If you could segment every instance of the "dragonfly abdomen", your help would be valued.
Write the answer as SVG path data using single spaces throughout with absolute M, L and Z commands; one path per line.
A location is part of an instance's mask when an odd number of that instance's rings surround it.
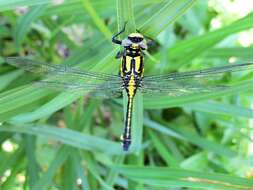
M 129 97 L 128 95 L 127 113 L 126 111 L 125 125 L 122 141 L 123 145 L 123 149 L 124 151 L 128 151 L 129 147 L 131 143 L 131 126 L 133 105 L 133 97 Z
M 125 120 L 125 125 L 124 132 L 122 136 L 123 146 L 123 150 L 126 151 L 128 150 L 131 143 L 131 125 L 133 105 L 133 101 L 135 94 L 137 90 L 141 85 L 143 74 L 144 68 L 143 55 L 142 50 L 147 49 L 147 45 L 145 40 L 143 36 L 139 33 L 132 33 L 128 35 L 128 37 L 122 40 L 118 40 L 117 38 L 120 34 L 124 32 L 126 24 L 123 29 L 117 34 L 112 37 L 112 42 L 120 45 L 125 49 L 117 54 L 117 58 L 123 57 L 122 59 L 120 71 L 120 75 L 123 81 L 123 86 L 127 93 L 128 99 L 127 110 Z

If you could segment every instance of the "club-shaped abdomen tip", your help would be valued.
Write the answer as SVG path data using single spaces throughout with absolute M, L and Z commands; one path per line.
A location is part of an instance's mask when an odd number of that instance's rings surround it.
M 123 142 L 123 149 L 124 151 L 128 151 L 129 147 L 131 143 L 130 141 L 127 141 Z
M 124 139 L 122 143 L 123 149 L 124 151 L 128 151 L 129 147 L 131 143 L 131 140 L 129 139 Z
M 131 143 L 131 138 L 127 138 L 123 136 L 125 135 L 121 135 L 120 139 L 121 139 L 123 150 L 124 151 L 128 151 L 129 147 Z

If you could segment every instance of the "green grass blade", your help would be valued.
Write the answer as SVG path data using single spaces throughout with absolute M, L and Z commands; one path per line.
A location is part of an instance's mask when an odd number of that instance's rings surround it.
M 112 34 L 105 24 L 104 22 L 97 13 L 93 6 L 92 5 L 89 0 L 81 0 L 82 4 L 85 9 L 90 15 L 94 22 L 98 28 L 104 35 L 110 42 L 111 40 Z
M 34 111 L 29 113 L 22 114 L 12 118 L 10 121 L 13 123 L 25 123 L 39 119 L 44 118 L 49 116 L 58 110 L 59 110 L 65 107 L 82 96 L 83 96 L 81 92 L 77 93 L 63 92 L 65 93 L 62 93 L 57 96 L 50 101 L 40 107 Z
M 53 178 L 56 173 L 58 169 L 65 161 L 69 155 L 69 147 L 62 147 L 62 148 L 58 150 L 56 154 L 54 159 L 50 165 L 47 171 L 39 180 L 33 187 L 32 189 L 35 190 L 41 190 L 48 189 L 50 186 L 53 180 Z
M 10 176 L 8 177 L 6 181 L 4 181 L 1 185 L 1 189 L 15 189 L 16 185 L 15 181 L 17 176 L 21 169 L 22 171 L 25 167 L 25 158 L 24 153 L 22 145 L 19 150 L 13 155 L 12 155 L 10 160 L 4 164 L 12 164 L 10 165 L 5 165 L 7 170 L 7 172 L 10 167 L 7 166 L 11 166 L 12 169 L 11 172 Z M 1 164 L 3 164 L 2 162 Z
M 246 108 L 239 106 L 226 104 L 212 101 L 213 102 L 208 101 L 210 102 L 200 103 L 198 103 L 190 104 L 184 107 L 189 108 L 198 111 L 202 111 L 207 113 L 223 115 L 227 115 L 236 117 L 240 117 L 253 118 L 253 110 L 248 108 Z
M 68 145 L 86 150 L 89 150 L 103 152 L 109 154 L 114 154 L 118 155 L 123 154 L 123 151 L 122 151 L 119 143 L 117 143 L 97 137 L 85 134 L 82 134 L 78 132 L 68 129 L 45 126 L 37 126 L 33 127 L 31 126 L 25 125 L 21 127 L 14 127 L 16 126 L 9 127 L 5 126 L 7 127 L 1 126 L 0 131 L 9 132 L 14 132 L 21 133 L 30 134 L 38 136 L 43 136 L 52 139 L 58 140 L 58 141 Z
M 253 48 L 253 47 L 228 47 L 224 48 L 215 48 L 211 49 L 204 54 L 204 57 L 211 58 L 229 59 L 229 58 L 233 57 L 237 59 L 242 59 L 242 61 L 247 60 L 253 60 L 253 54 L 252 56 Z
M 183 130 L 180 128 L 170 128 L 170 129 L 154 121 L 148 119 L 144 119 L 144 125 L 148 127 L 158 131 L 165 135 L 169 135 L 177 138 L 181 140 L 185 140 L 202 148 L 205 150 L 207 150 L 223 156 L 231 158 L 237 156 L 236 152 L 233 151 L 223 145 L 220 144 L 215 142 L 209 141 L 208 140 L 193 133 L 189 131 Z
M 12 0 L 8 1 L 2 0 L 0 2 L 0 11 L 3 11 L 15 9 L 19 7 L 27 6 L 31 6 L 47 4 L 51 4 L 52 2 L 52 0 L 42 0 L 44 1 L 38 0 Z
M 170 56 L 171 62 L 174 62 L 174 60 L 179 60 L 176 65 L 171 65 L 174 66 L 170 68 L 179 68 L 177 67 L 190 62 L 190 61 L 200 55 L 206 51 L 210 48 L 222 41 L 227 37 L 230 35 L 237 33 L 241 31 L 250 29 L 253 25 L 252 21 L 253 17 L 253 13 L 250 14 L 240 19 L 229 25 L 208 33 L 198 36 L 179 42 L 175 45 L 172 47 L 168 49 L 168 53 Z M 182 57 L 182 54 L 187 55 L 187 56 Z
M 39 178 L 39 166 L 36 160 L 35 153 L 36 142 L 36 138 L 33 136 L 28 135 L 24 135 L 24 142 L 26 154 L 29 163 L 27 171 L 28 171 L 28 179 L 30 188 L 32 189 L 32 188 L 37 182 Z
M 156 149 L 168 166 L 177 167 L 179 166 L 179 163 L 167 149 L 167 147 L 163 144 L 159 138 L 152 130 L 148 130 L 148 133 L 151 138 L 152 141 Z
M 1 157 L 0 174 L 2 176 L 4 176 L 4 172 L 10 168 L 14 168 L 17 163 L 24 158 L 25 152 L 24 148 L 22 147 L 24 146 L 20 146 L 20 148 L 13 153 L 8 155 L 5 155 L 5 157 Z M 2 136 L 2 133 L 1 134 Z
M 82 164 L 81 165 L 82 159 L 80 153 L 76 151 L 75 154 L 75 156 L 73 158 L 75 170 L 77 174 L 77 177 L 81 179 L 82 183 L 81 182 L 82 190 L 91 190 L 91 188 L 89 184 L 89 180 L 88 179 L 87 174 L 84 173 L 85 168 L 84 168 Z
M 117 171 L 135 181 L 140 181 L 148 185 L 160 187 L 185 187 L 194 188 L 217 189 L 224 189 L 239 190 L 243 190 L 252 188 L 253 184 L 252 180 L 225 174 L 215 173 L 198 172 L 190 171 L 182 169 L 175 169 L 163 167 L 148 167 L 126 166 L 114 166 L 113 168 Z
M 118 26 L 118 30 L 119 32 L 127 21 L 126 31 L 125 34 L 126 32 L 125 36 L 130 33 L 133 32 L 135 32 L 136 27 L 135 22 L 133 5 L 133 1 L 131 0 L 127 0 L 123 1 L 121 0 L 117 0 L 117 18 Z
M 100 176 L 99 167 L 97 163 L 93 161 L 95 160 L 93 158 L 89 153 L 84 153 L 85 159 L 87 161 L 89 168 L 89 170 L 91 173 L 98 181 L 104 189 L 109 190 L 114 190 L 113 187 L 112 187 L 103 180 Z
M 16 79 L 23 74 L 23 71 L 19 70 L 15 71 L 9 72 L 6 74 L 4 74 L 0 76 L 0 82 L 1 80 L 0 87 L 0 91 L 1 91 L 5 88 L 12 82 Z
M 26 14 L 22 16 L 18 19 L 15 31 L 14 36 L 16 42 L 16 46 L 18 50 L 19 49 L 21 44 L 23 41 L 27 33 L 31 27 L 31 24 L 42 15 L 45 10 L 46 10 L 47 6 L 45 5 L 41 5 L 33 7 L 32 8 L 27 14 Z
M 27 85 L 28 86 L 23 86 L 4 92 L 1 94 L 0 95 L 0 117 L 2 121 L 1 115 L 7 112 L 14 111 L 19 108 L 22 107 L 23 107 L 31 103 L 51 94 L 53 93 L 42 89 L 35 89 L 34 87 Z
M 158 35 L 159 33 L 165 29 L 171 24 L 178 18 L 181 16 L 191 7 L 198 1 L 196 0 L 172 0 L 168 1 L 164 1 L 159 5 L 159 9 L 152 15 L 147 19 L 146 20 L 142 20 L 142 23 L 138 24 L 139 28 L 143 33 L 153 37 Z
M 105 180 L 108 185 L 113 186 L 115 184 L 116 180 L 119 175 L 118 172 L 117 172 L 112 169 L 112 171 L 111 169 L 109 173 L 106 177 L 106 180 Z M 126 157 L 122 156 L 117 156 L 114 160 L 113 164 L 114 163 L 119 165 L 123 164 L 124 158 Z M 106 188 L 101 189 L 104 190 L 106 190 Z

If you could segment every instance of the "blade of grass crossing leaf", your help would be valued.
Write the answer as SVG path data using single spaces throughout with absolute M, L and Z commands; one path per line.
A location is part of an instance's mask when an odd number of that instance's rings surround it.
M 253 24 L 252 23 L 253 13 L 250 14 L 234 22 L 229 25 L 216 30 L 190 39 L 179 42 L 169 51 L 171 51 L 177 55 L 178 53 L 182 53 L 184 50 L 188 51 L 189 49 L 193 50 L 203 42 L 209 42 L 208 45 L 204 44 L 202 45 L 209 46 L 211 45 L 209 43 L 212 42 L 216 43 L 227 36 L 237 32 L 251 28 Z M 214 40 L 215 41 L 210 41 L 210 40 Z
M 99 107 L 99 102 L 95 100 L 91 100 L 85 108 L 83 112 L 77 115 L 76 114 L 75 123 L 77 123 L 77 125 L 76 129 L 80 131 L 81 131 L 89 125 L 92 121 L 92 115 L 94 110 L 98 105 Z M 81 108 L 82 106 L 81 110 L 83 108 L 83 104 L 80 104 Z M 82 102 L 83 98 L 82 99 L 81 97 L 80 102 Z
M 196 135 L 190 132 L 184 131 L 178 128 L 179 129 L 173 129 L 176 131 L 180 133 L 188 141 L 204 149 L 204 150 L 208 150 L 216 153 L 217 154 L 228 157 L 232 158 L 233 157 L 237 156 L 237 153 L 234 151 L 221 144 L 211 141 L 207 140 L 204 138 Z
M 89 13 L 95 24 L 98 28 L 111 43 L 112 32 L 111 34 L 110 30 L 107 27 L 104 22 L 97 13 L 93 6 L 90 2 L 90 0 L 81 0 L 81 2 L 86 11 Z
M 76 157 L 73 154 L 73 150 L 72 147 L 69 151 L 69 156 L 65 162 L 64 161 L 61 178 L 64 179 L 61 182 L 62 190 L 67 190 L 71 189 L 76 190 L 76 183 L 77 177 L 73 161 L 73 157 Z
M 118 27 L 118 31 L 120 31 L 126 22 L 127 23 L 126 30 L 125 32 L 127 36 L 130 32 L 135 32 L 136 27 L 135 22 L 134 14 L 133 1 L 131 0 L 127 0 L 121 1 L 123 0 L 117 0 L 117 15 Z
M 0 64 L 1 66 L 4 62 L 4 59 L 1 55 L 0 57 Z
M 46 137 L 46 138 L 58 140 L 58 141 L 68 145 L 86 150 L 104 152 L 108 154 L 120 155 L 124 153 L 123 152 L 119 144 L 108 140 L 93 136 L 84 134 L 65 128 L 58 128 L 50 126 L 40 126 L 22 125 L 22 127 L 11 126 L 1 126 L 0 131 L 10 132 L 14 132 L 28 134 Z
M 3 11 L 15 9 L 19 7 L 30 6 L 40 5 L 45 4 L 51 4 L 52 2 L 52 0 L 42 0 L 44 1 L 38 0 L 12 0 L 8 1 L 2 0 L 0 2 L 0 11 Z
M 80 185 L 82 189 L 83 190 L 91 190 L 87 176 L 87 175 L 84 174 L 87 172 L 86 170 L 81 163 L 82 163 L 82 159 L 80 154 L 76 149 L 74 153 L 75 155 L 74 157 L 73 155 L 73 160 L 76 173 L 77 173 L 77 177 L 81 179 L 82 183 Z
M 104 189 L 109 190 L 114 190 L 112 186 L 106 183 L 100 176 L 99 168 L 97 164 L 92 157 L 90 153 L 85 152 L 84 154 L 85 160 L 86 160 L 88 164 L 87 165 L 90 172 L 99 182 Z
M 178 138 L 182 140 L 185 140 L 202 148 L 205 150 L 207 150 L 215 153 L 219 155 L 231 158 L 236 156 L 237 155 L 236 152 L 233 151 L 229 149 L 223 145 L 213 142 L 209 141 L 204 138 L 203 138 L 191 133 L 190 131 L 185 131 L 178 129 L 180 128 L 175 129 L 175 128 L 168 129 L 168 127 L 166 127 L 156 122 L 149 119 L 144 119 L 144 125 L 148 127 L 161 132 L 164 134 L 172 136 Z
M 201 36 L 196 37 L 177 43 L 175 46 L 168 49 L 168 53 L 170 53 L 171 57 L 172 60 L 180 58 L 176 65 L 175 65 L 178 69 L 178 65 L 182 65 L 188 63 L 193 59 L 199 55 L 223 40 L 230 35 L 238 32 L 252 28 L 253 24 L 252 25 L 253 13 L 251 13 L 243 18 L 227 26 L 222 28 L 205 34 Z M 182 57 L 181 54 L 186 54 L 187 56 Z
M 32 8 L 28 13 L 23 16 L 21 16 L 18 20 L 15 30 L 15 32 L 14 37 L 16 41 L 16 46 L 18 50 L 19 48 L 25 37 L 25 36 L 30 28 L 32 23 L 39 17 L 41 16 L 46 9 L 48 7 L 45 5 L 41 5 L 33 7 Z
M 8 169 L 10 168 L 14 168 L 14 165 L 22 159 L 25 155 L 25 151 L 22 145 L 21 147 L 20 145 L 19 149 L 16 150 L 13 154 L 9 155 L 4 159 L 3 160 L 1 159 L 2 161 L 0 165 L 0 176 L 4 176 L 4 172 Z
M 144 124 L 150 128 L 151 128 L 160 132 L 169 136 L 180 139 L 181 140 L 185 140 L 183 136 L 172 129 L 165 127 L 162 125 L 156 122 L 151 120 L 146 117 L 144 119 Z
M 167 26 L 171 24 L 179 17 L 185 13 L 188 9 L 192 7 L 197 0 L 172 0 L 168 1 L 164 1 L 160 7 L 162 7 L 153 15 L 147 20 L 146 21 L 142 20 L 143 23 L 141 24 L 139 29 L 145 33 L 146 34 L 153 37 L 157 36 L 160 32 L 167 28 Z
M 152 130 L 148 130 L 148 133 L 151 138 L 152 141 L 156 149 L 163 159 L 167 164 L 168 166 L 177 167 L 179 166 L 179 163 L 178 162 L 171 154 L 167 149 L 166 147 L 159 138 Z
M 223 115 L 227 115 L 231 116 L 240 117 L 253 118 L 253 110 L 239 106 L 226 104 L 212 101 L 213 102 L 208 101 L 210 102 L 201 103 L 197 103 L 191 104 L 184 106 L 184 107 L 199 111 L 201 111 L 209 113 Z
M 35 153 L 35 146 L 36 138 L 33 136 L 28 135 L 24 135 L 24 142 L 26 154 L 28 161 L 28 175 L 29 185 L 31 189 L 33 189 L 32 188 L 38 180 L 39 178 L 39 168 L 38 164 L 36 160 Z
M 105 180 L 107 184 L 113 187 L 118 176 L 119 175 L 118 172 L 114 171 L 115 170 L 110 170 L 108 175 L 107 175 Z M 121 155 L 123 156 L 117 156 L 114 161 L 113 163 L 121 165 L 122 164 L 123 164 L 125 156 Z M 102 190 L 106 190 L 104 187 Z
M 127 160 L 129 165 L 144 166 L 144 154 L 143 150 L 139 152 L 141 153 L 137 155 L 132 154 L 130 155 L 129 155 Z M 138 181 L 136 181 L 130 180 L 128 183 L 128 189 L 143 190 L 144 188 L 144 184 L 142 182 Z
M 168 188 L 169 187 L 180 188 L 180 187 L 184 188 L 197 189 L 210 189 L 214 190 L 218 189 L 227 190 L 243 190 L 248 188 L 248 187 L 229 184 L 221 182 L 220 183 L 216 181 L 207 181 L 205 180 L 192 178 L 184 180 L 179 180 L 171 179 L 166 181 L 161 179 L 153 180 L 155 179 L 148 179 L 150 180 L 135 178 L 130 178 L 133 180 L 137 180 L 147 185 L 151 185 L 151 186 Z
M 38 119 L 46 117 L 52 114 L 56 111 L 68 105 L 74 101 L 75 100 L 82 96 L 82 93 L 75 93 L 63 92 L 50 101 L 44 105 L 43 105 L 38 109 L 33 112 L 19 115 L 11 119 L 11 122 L 14 123 L 24 123 Z
M 19 157 L 14 157 L 12 161 L 14 161 L 12 167 L 11 166 L 11 171 L 10 176 L 8 176 L 7 180 L 2 184 L 1 185 L 1 189 L 11 189 L 11 190 L 16 188 L 16 180 L 17 176 L 20 172 L 22 170 L 26 167 L 26 159 L 24 155 L 20 154 Z M 24 147 L 20 147 L 22 153 L 24 153 L 23 148 Z M 13 155 L 16 156 L 18 155 Z M 10 169 L 9 167 L 8 169 Z
M 253 54 L 252 56 L 253 48 L 251 47 L 233 47 L 229 48 L 215 48 L 211 49 L 204 54 L 204 57 L 211 58 L 228 59 L 232 57 L 235 57 L 237 59 L 242 59 L 242 61 L 247 60 L 253 60 Z
M 71 109 L 71 106 L 66 106 L 64 109 L 63 114 L 64 112 L 64 121 L 68 129 L 69 127 L 69 129 L 73 129 L 77 126 L 75 126 L 73 113 Z
M 169 186 L 186 187 L 191 187 L 208 188 L 212 187 L 214 188 L 239 190 L 241 189 L 243 190 L 252 188 L 253 184 L 252 180 L 234 176 L 224 174 L 216 173 L 210 173 L 198 172 L 181 169 L 175 169 L 164 167 L 147 167 L 125 166 L 114 166 L 113 168 L 117 171 L 126 176 L 131 178 L 133 180 L 141 181 L 149 185 L 169 187 Z
M 27 104 L 37 100 L 50 94 L 52 94 L 52 92 L 46 91 L 42 89 L 34 88 L 34 86 L 28 85 L 26 86 L 22 86 L 8 91 L 1 94 L 0 95 L 0 115 L 6 112 L 17 109 L 18 108 L 27 105 Z
M 20 70 L 16 70 L 16 71 L 9 72 L 6 74 L 1 75 L 0 78 L 1 83 L 0 84 L 0 91 L 7 87 L 9 84 L 23 74 L 24 72 Z
M 69 147 L 61 147 L 57 152 L 54 159 L 50 165 L 48 169 L 34 186 L 32 189 L 33 190 L 41 190 L 48 189 L 50 186 L 53 180 L 54 175 L 56 174 L 57 170 L 65 161 L 69 155 Z

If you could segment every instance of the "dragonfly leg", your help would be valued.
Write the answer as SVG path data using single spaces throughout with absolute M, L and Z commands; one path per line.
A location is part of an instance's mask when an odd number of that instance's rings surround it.
M 117 59 L 118 59 L 126 55 L 126 51 L 124 50 L 120 51 L 118 51 L 115 57 Z
M 117 39 L 116 38 L 125 31 L 125 28 L 127 23 L 126 21 L 123 28 L 119 33 L 115 34 L 112 38 L 112 41 L 113 43 L 121 45 L 122 43 L 122 41 Z

